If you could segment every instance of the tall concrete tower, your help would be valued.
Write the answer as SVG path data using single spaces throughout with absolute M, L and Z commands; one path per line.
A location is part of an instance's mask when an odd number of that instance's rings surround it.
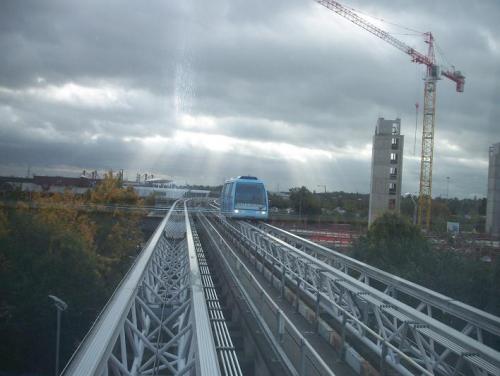
M 371 180 L 369 211 L 369 225 L 378 217 L 387 211 L 391 211 L 399 213 L 400 206 L 404 136 L 400 134 L 401 119 L 389 120 L 379 118 L 376 125 L 375 134 L 373 138 Z
M 488 182 L 487 206 L 486 217 L 486 231 L 493 236 L 500 236 L 500 143 L 495 143 L 489 149 L 489 159 Z

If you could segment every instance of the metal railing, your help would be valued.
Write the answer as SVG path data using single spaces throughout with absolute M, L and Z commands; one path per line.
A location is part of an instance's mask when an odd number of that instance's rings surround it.
M 398 300 L 417 309 L 417 310 L 446 324 L 483 343 L 484 332 L 489 333 L 494 341 L 500 344 L 500 318 L 459 301 L 409 281 L 386 272 L 333 250 L 317 244 L 274 226 L 262 222 L 259 224 L 260 228 L 306 253 L 323 261 L 365 284 L 372 286 Z M 437 312 L 445 313 L 445 316 L 441 315 L 433 315 Z

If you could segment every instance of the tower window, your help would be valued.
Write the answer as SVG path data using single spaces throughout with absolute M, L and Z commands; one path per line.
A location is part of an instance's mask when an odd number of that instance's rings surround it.
M 391 146 L 393 150 L 397 150 L 399 147 L 399 142 L 398 138 L 394 137 L 393 137 L 391 141 Z
M 396 178 L 397 176 L 397 171 L 398 173 L 397 167 L 390 167 L 390 178 Z
M 396 209 L 396 199 L 389 199 L 389 203 L 388 207 L 391 211 L 392 210 Z
M 396 183 L 390 183 L 389 186 L 389 194 L 393 195 L 396 194 Z

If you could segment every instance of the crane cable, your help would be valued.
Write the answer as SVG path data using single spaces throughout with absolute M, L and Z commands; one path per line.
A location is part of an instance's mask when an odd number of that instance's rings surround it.
M 393 35 L 402 35 L 411 36 L 424 35 L 425 32 L 410 28 L 391 21 L 389 21 L 383 18 L 375 16 L 350 6 L 343 5 L 343 7 L 352 11 L 385 23 L 410 32 L 411 33 L 403 33 L 387 32 L 388 34 Z M 434 40 L 434 45 L 441 59 L 445 62 L 448 67 L 455 67 L 451 64 L 450 64 L 443 51 L 438 44 L 436 40 Z
M 434 45 L 438 54 L 440 57 L 445 63 L 447 67 L 454 67 L 452 66 L 454 65 L 450 64 L 443 51 L 440 47 L 436 41 L 434 41 Z
M 411 33 L 398 34 L 401 35 L 420 35 L 424 34 L 424 32 L 407 27 L 387 20 L 370 14 L 352 7 L 344 5 L 344 7 L 351 10 L 352 11 L 377 20 L 396 27 L 412 32 Z M 397 33 L 388 33 L 391 34 L 397 35 Z

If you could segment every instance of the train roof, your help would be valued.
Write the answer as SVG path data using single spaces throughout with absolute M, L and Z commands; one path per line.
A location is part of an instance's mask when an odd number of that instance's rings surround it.
M 253 182 L 257 183 L 261 183 L 263 184 L 264 182 L 256 177 L 252 176 L 238 176 L 226 180 L 225 183 L 239 181 Z

